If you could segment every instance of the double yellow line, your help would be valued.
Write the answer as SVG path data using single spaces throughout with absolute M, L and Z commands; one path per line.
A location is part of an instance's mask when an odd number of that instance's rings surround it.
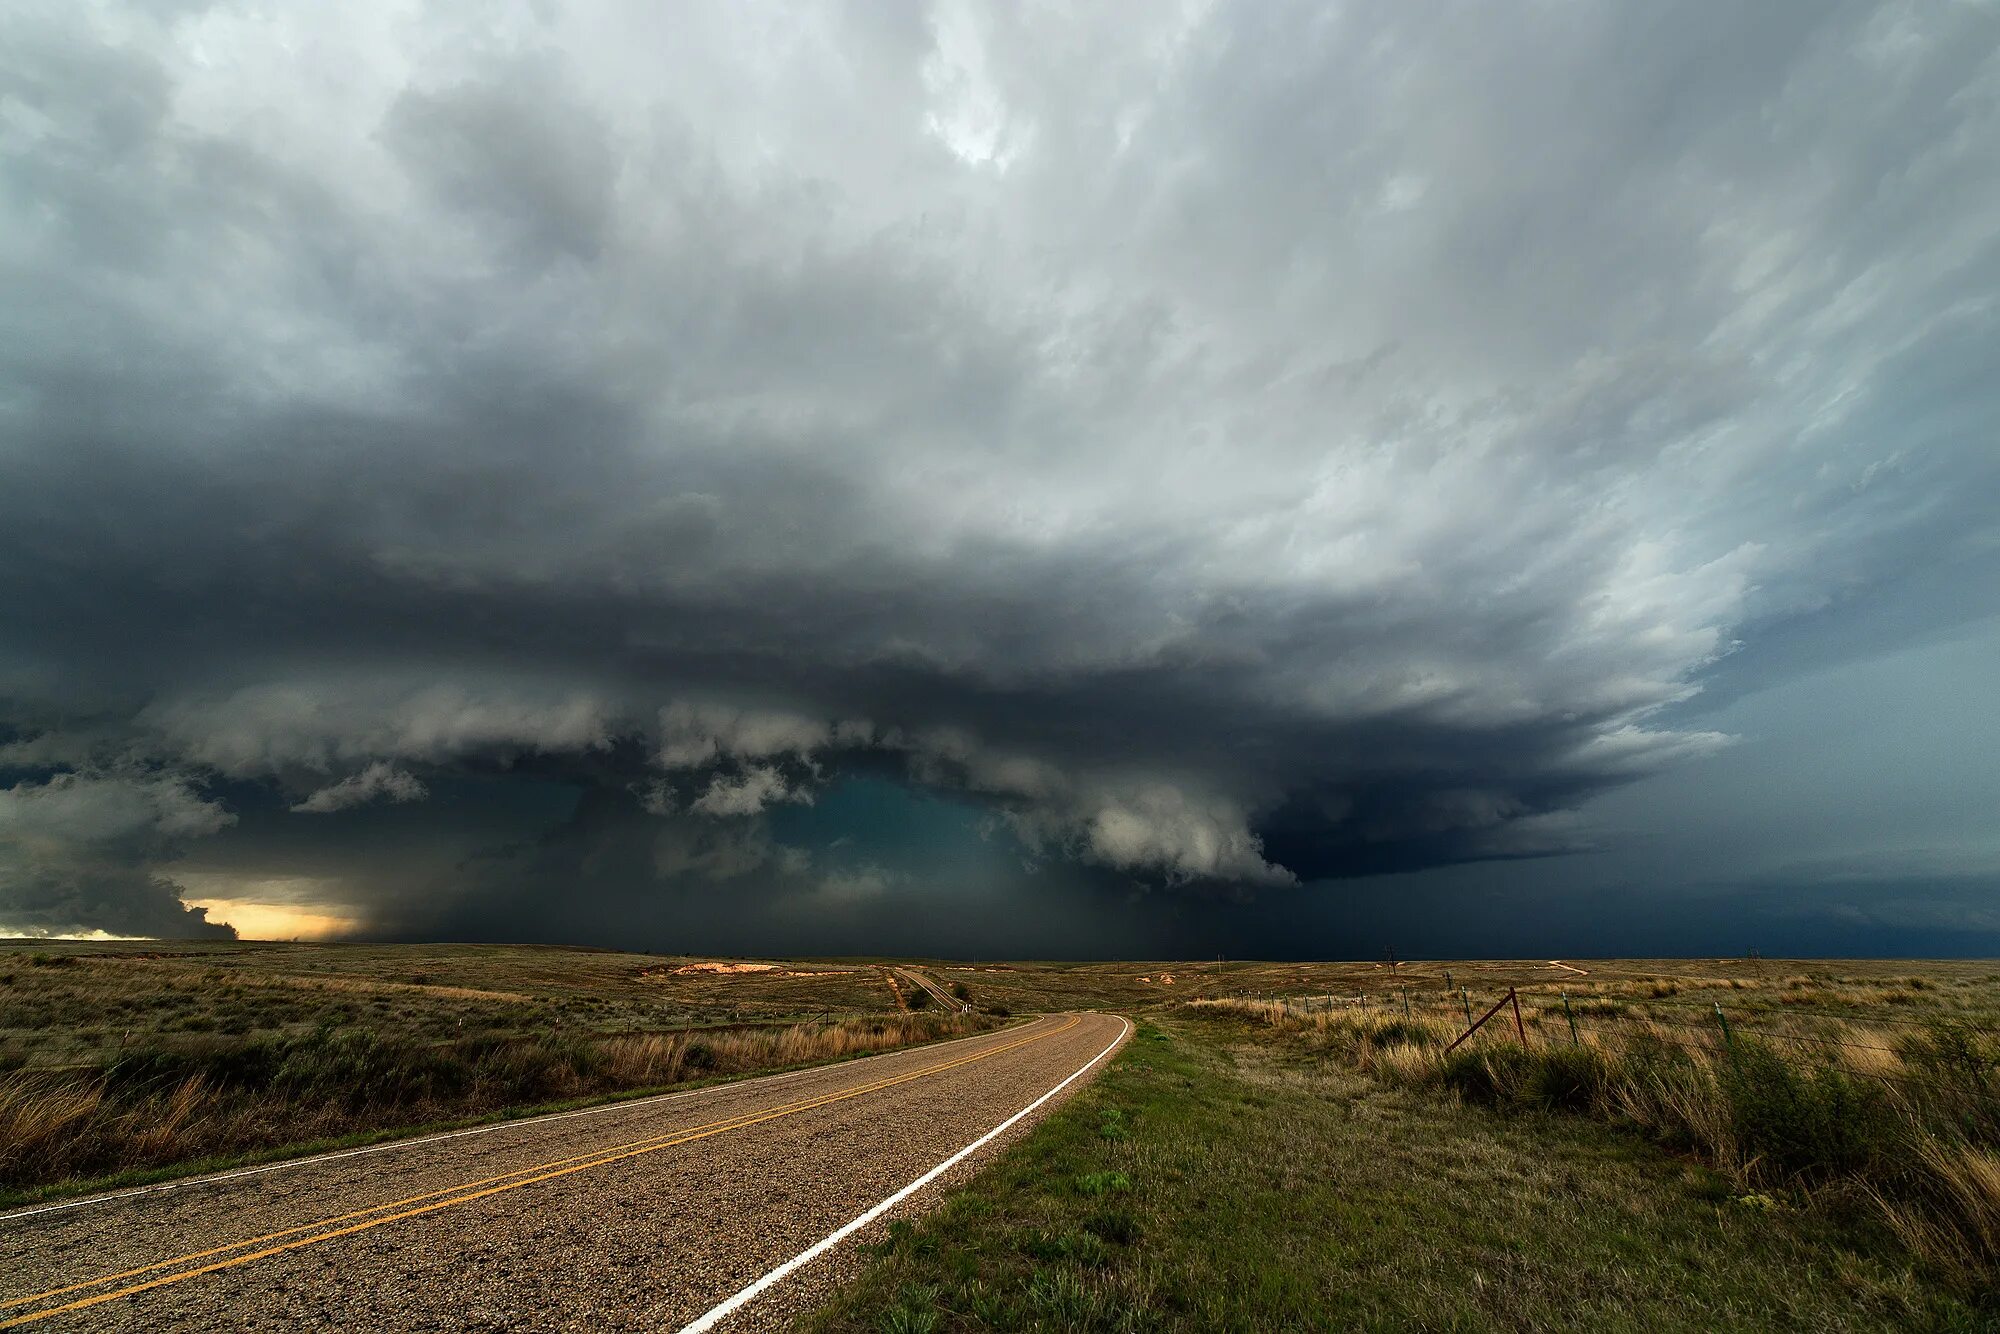
M 31 1305 L 150 1274 L 157 1277 L 0 1320 L 0 1330 L 9 1329 L 363 1231 L 406 1218 L 422 1215 L 862 1096 L 997 1056 L 1067 1031 L 1082 1021 L 1073 1017 L 1061 1025 L 932 1066 L 772 1108 L 525 1167 L 499 1175 L 419 1194 L 21 1297 L 0 1301 L 0 1311 Z

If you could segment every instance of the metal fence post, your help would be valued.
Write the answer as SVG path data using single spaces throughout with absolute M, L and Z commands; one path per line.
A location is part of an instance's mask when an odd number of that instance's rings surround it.
M 1714 1004 L 1714 1011 L 1722 1030 L 1725 1040 L 1725 1045 L 1732 1050 L 1734 1045 L 1733 1034 L 1719 1002 Z
M 1567 996 L 1566 991 L 1562 991 L 1561 995 L 1566 1017 L 1572 1036 L 1573 1045 L 1580 1045 L 1580 1040 L 1578 1036 L 1578 1032 Z
M 1517 1029 L 1517 1035 L 1523 1047 L 1527 1046 L 1525 1031 L 1516 990 L 1510 986 L 1508 998 L 1513 1010 L 1513 1015 Z
M 1472 1019 L 1469 1002 L 1469 997 L 1464 987 L 1460 987 L 1462 1001 L 1468 1026 L 1472 1023 Z

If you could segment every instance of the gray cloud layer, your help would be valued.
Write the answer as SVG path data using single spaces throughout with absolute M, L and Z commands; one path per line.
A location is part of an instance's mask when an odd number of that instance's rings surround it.
M 861 6 L 466 10 L 364 5 L 252 15 L 221 6 L 23 9 L 0 21 L 0 468 L 0 742 L 0 926 L 155 931 L 180 911 L 158 868 L 228 819 L 203 785 L 264 787 L 307 820 L 384 801 L 414 804 L 451 775 L 534 770 L 650 816 L 613 875 L 675 885 L 751 874 L 856 900 L 873 867 L 813 868 L 765 825 L 851 773 L 885 774 L 982 803 L 1033 862 L 1072 862 L 1140 881 L 1255 886 L 1587 847 L 1590 797 L 1727 744 L 1687 704 L 1728 655 L 1924 570 L 1992 560 L 2000 69 L 1990 9 L 1759 5 L 1737 13 L 1226 5 L 1049 11 Z

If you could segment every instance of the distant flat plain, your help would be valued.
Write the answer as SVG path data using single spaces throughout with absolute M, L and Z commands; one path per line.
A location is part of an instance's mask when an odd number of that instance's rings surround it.
M 327 1026 L 360 1026 L 387 1036 L 446 1041 L 473 1032 L 521 1037 L 552 1032 L 610 1035 L 704 1026 L 792 1023 L 899 1012 L 905 1002 L 889 982 L 894 965 L 914 964 L 939 981 L 963 987 L 974 1004 L 1025 1012 L 1093 1008 L 1138 1011 L 1197 998 L 1327 996 L 1345 1004 L 1396 1004 L 1405 991 L 1433 1002 L 1463 987 L 1475 1002 L 1517 986 L 1524 995 L 1643 996 L 1671 986 L 1675 1003 L 1700 1009 L 1719 1002 L 1800 1012 L 1862 1008 L 1889 1016 L 2000 1020 L 2000 961 L 1692 959 L 1273 962 L 1223 960 L 1086 962 L 851 959 L 739 959 L 541 946 L 244 942 L 81 942 L 0 940 L 0 1070 L 92 1066 L 144 1044 L 190 1049 L 212 1047 L 220 1039 L 296 1035 Z M 705 966 L 720 963 L 766 965 L 753 971 L 725 972 Z

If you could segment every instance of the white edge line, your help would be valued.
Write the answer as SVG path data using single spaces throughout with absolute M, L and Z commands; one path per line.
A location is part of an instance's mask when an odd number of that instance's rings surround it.
M 36 1216 L 146 1195 L 162 1193 L 360 1156 L 422 1146 L 463 1137 L 539 1125 L 573 1118 L 641 1107 L 757 1085 L 769 1085 L 851 1064 L 850 1060 L 831 1061 L 775 1074 L 733 1079 L 691 1090 L 609 1102 L 570 1111 L 502 1121 L 477 1126 L 280 1161 L 219 1173 L 175 1179 L 120 1191 L 89 1195 L 66 1201 L 0 1213 L 0 1225 Z M 942 1041 L 890 1049 L 883 1054 L 932 1050 L 1007 1031 L 1003 1028 Z
M 680 1329 L 679 1334 L 704 1334 L 794 1271 L 816 1259 L 923 1188 L 1030 1114 L 1114 1051 L 1132 1031 L 1131 1022 L 1120 1015 L 1121 1032 L 1104 1050 L 1027 1106 L 905 1186 L 799 1254 L 776 1267 Z

